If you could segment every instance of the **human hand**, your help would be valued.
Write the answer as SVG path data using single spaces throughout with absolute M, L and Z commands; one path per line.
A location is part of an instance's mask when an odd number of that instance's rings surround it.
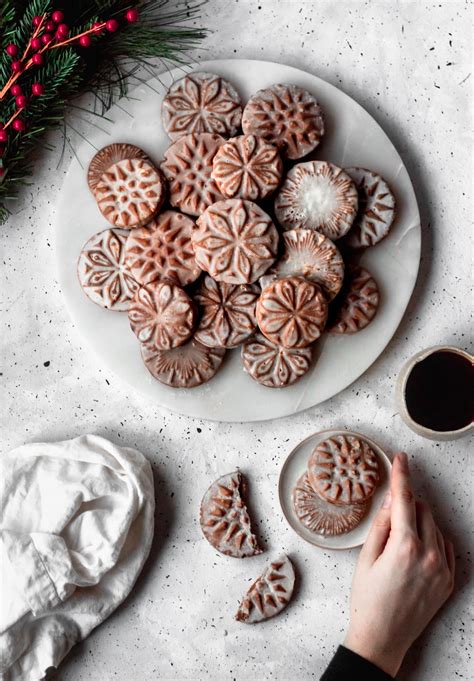
M 444 538 L 434 521 L 429 507 L 424 503 L 415 501 L 410 479 L 407 454 L 397 454 L 394 459 L 391 480 L 391 492 L 387 496 L 372 525 L 369 535 L 361 551 L 353 579 L 350 609 L 350 623 L 344 645 L 371 662 L 390 675 L 395 676 L 408 649 L 452 592 L 454 584 L 455 560 L 452 542 Z

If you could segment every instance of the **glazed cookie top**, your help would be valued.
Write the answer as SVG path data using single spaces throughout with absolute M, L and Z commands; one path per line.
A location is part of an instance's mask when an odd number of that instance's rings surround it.
M 304 228 L 317 230 L 333 240 L 339 239 L 349 231 L 357 214 L 358 202 L 358 194 L 355 184 L 346 172 L 334 164 L 323 161 L 312 161 L 295 165 L 288 173 L 275 201 L 275 215 L 284 229 Z
M 313 230 L 303 229 L 285 231 L 282 236 L 283 246 L 283 251 L 282 255 L 275 265 L 259 280 L 263 289 L 277 278 L 296 276 L 302 277 L 322 286 L 329 300 L 334 298 L 341 288 L 344 277 L 344 261 L 336 245 L 329 239 L 322 234 Z
M 327 330 L 331 333 L 344 334 L 355 333 L 365 328 L 375 316 L 380 302 L 379 290 L 376 282 L 372 275 L 364 268 L 358 266 L 349 269 L 341 291 L 330 310 L 330 316 Z
M 200 216 L 207 207 L 223 198 L 215 182 L 211 177 L 212 167 L 214 157 L 224 140 L 221 136 L 209 133 L 189 134 L 182 137 L 170 146 L 166 152 L 161 168 L 169 184 L 169 198 L 171 205 L 192 216 Z
M 271 266 L 277 256 L 278 233 L 270 217 L 255 203 L 239 199 L 230 199 L 217 202 L 207 209 L 197 221 L 198 229 L 193 232 L 192 241 L 198 265 L 218 281 L 234 284 L 253 283 Z
M 148 160 L 135 158 L 119 161 L 111 166 L 102 175 L 94 190 L 98 206 L 104 217 L 112 224 L 118 227 L 129 229 L 144 224 L 154 216 L 164 202 L 165 196 L 165 183 L 162 175 Z
M 134 145 L 126 143 L 114 143 L 104 147 L 94 155 L 89 165 L 87 177 L 88 184 L 90 189 L 94 193 L 97 185 L 104 172 L 117 162 L 128 159 L 147 159 L 147 156 L 143 150 Z
M 225 555 L 240 558 L 257 555 L 262 552 L 252 531 L 249 514 L 242 497 L 246 487 L 246 482 L 239 470 L 218 478 L 208 489 L 201 502 L 200 515 L 200 523 L 204 535 L 212 546 Z
M 308 372 L 311 366 L 313 352 L 311 347 L 303 348 L 294 348 L 288 349 L 273 343 L 264 336 L 258 332 L 242 344 L 242 358 L 245 371 L 256 381 L 267 387 L 274 388 L 281 388 L 291 385 L 296 382 Z
M 261 576 L 251 585 L 241 603 L 236 616 L 236 620 L 250 624 L 257 623 L 279 614 L 288 604 L 293 594 L 295 575 L 292 563 L 286 555 L 282 555 L 273 561 Z
M 263 139 L 252 135 L 244 135 L 234 138 L 223 144 L 219 149 L 214 158 L 212 176 L 222 194 L 229 198 L 239 197 L 252 200 L 263 199 L 275 191 L 280 182 L 283 170 L 283 166 L 280 156 L 276 147 Z
M 343 505 L 358 503 L 365 503 L 373 494 L 379 481 L 379 465 L 377 455 L 366 441 L 354 436 L 341 434 L 332 437 L 318 444 L 311 455 L 308 466 L 308 474 L 311 485 L 316 493 L 321 497 L 331 503 Z
M 362 248 L 372 246 L 376 244 L 388 235 L 395 217 L 395 198 L 389 186 L 381 176 L 374 172 L 363 168 L 354 167 L 345 169 L 356 185 L 359 195 L 359 210 L 353 226 L 347 236 L 345 241 L 351 248 Z
M 327 321 L 328 309 L 326 298 L 319 285 L 298 277 L 290 277 L 276 280 L 264 289 L 257 304 L 256 313 L 258 325 L 263 334 L 271 341 L 286 348 L 300 348 L 307 347 L 319 337 Z
M 163 101 L 162 110 L 162 119 L 164 127 L 169 137 L 173 140 L 190 133 L 214 133 L 227 137 L 231 137 L 235 135 L 241 123 L 242 111 L 240 96 L 230 83 L 218 75 L 205 72 L 195 72 L 187 75 L 174 83 L 170 88 Z
M 242 119 L 242 126 L 244 133 L 257 135 L 275 144 L 281 151 L 282 155 L 289 159 L 298 159 L 306 155 L 317 147 L 324 133 L 324 122 L 321 110 L 316 100 L 309 92 L 298 86 L 290 84 L 277 84 L 265 89 L 261 90 L 252 96 L 245 107 Z

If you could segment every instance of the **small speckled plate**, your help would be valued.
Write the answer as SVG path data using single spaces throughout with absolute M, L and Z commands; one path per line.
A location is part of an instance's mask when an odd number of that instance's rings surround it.
M 364 543 L 374 517 L 382 502 L 384 495 L 389 491 L 390 483 L 391 462 L 383 450 L 373 441 L 364 435 L 350 430 L 326 430 L 311 435 L 296 446 L 288 456 L 281 470 L 279 481 L 279 494 L 280 504 L 286 519 L 294 531 L 304 540 L 318 547 L 328 549 L 350 549 L 360 546 Z M 311 531 L 301 524 L 294 510 L 292 499 L 292 493 L 297 481 L 307 469 L 309 458 L 317 444 L 326 439 L 341 434 L 355 436 L 364 440 L 371 446 L 379 458 L 381 477 L 380 482 L 369 504 L 368 511 L 357 527 L 351 531 L 341 535 L 328 537 Z

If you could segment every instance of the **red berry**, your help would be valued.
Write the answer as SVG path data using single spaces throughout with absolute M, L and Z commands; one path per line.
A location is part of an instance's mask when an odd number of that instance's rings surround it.
M 127 11 L 126 10 L 125 17 L 126 21 L 130 23 L 134 23 L 138 21 L 139 17 L 139 14 L 137 9 L 136 8 L 132 8 Z
M 27 103 L 27 97 L 23 95 L 20 95 L 15 98 L 16 105 L 18 109 L 22 109 L 26 107 Z
M 35 16 L 32 21 L 32 23 L 34 27 L 38 27 L 40 24 L 42 20 L 42 17 L 40 16 Z
M 44 60 L 42 55 L 41 53 L 37 53 L 32 56 L 32 60 L 33 64 L 37 66 L 41 66 L 42 65 Z
M 15 84 L 11 86 L 10 91 L 13 96 L 16 97 L 22 94 L 23 92 L 21 87 L 19 84 Z
M 113 19 L 109 19 L 106 23 L 105 28 L 106 26 L 106 30 L 110 32 L 114 32 L 119 28 L 119 24 L 117 20 Z
M 5 143 L 8 141 L 8 134 L 6 130 L 0 130 L 0 142 Z
M 45 25 L 45 31 L 50 32 L 54 31 L 56 27 L 55 28 L 55 23 L 52 21 L 48 21 Z
M 86 48 L 90 46 L 91 44 L 91 40 L 89 36 L 90 35 L 84 35 L 80 37 L 79 42 L 82 47 Z
M 67 36 L 69 32 L 69 28 L 67 24 L 63 23 L 57 27 L 57 34 L 63 38 Z
M 22 71 L 23 67 L 21 61 L 13 61 L 11 64 L 12 71 L 15 73 L 19 73 Z
M 36 96 L 40 96 L 44 94 L 45 90 L 43 84 L 39 83 L 33 83 L 32 86 L 32 94 Z
M 57 10 L 52 13 L 52 20 L 56 23 L 58 24 L 62 22 L 64 18 L 64 14 L 62 11 L 58 10 Z
M 14 57 L 16 56 L 18 52 L 18 48 L 15 44 L 11 43 L 6 47 L 6 52 L 9 56 Z
M 94 32 L 98 34 L 101 34 L 104 30 L 104 26 L 103 24 L 99 22 L 94 22 L 91 28 Z
M 38 38 L 34 38 L 31 42 L 31 46 L 33 50 L 39 50 L 41 47 L 42 46 L 41 39 L 37 37 Z
M 20 132 L 25 130 L 26 126 L 23 120 L 18 118 L 13 121 L 12 126 L 15 131 Z
M 51 34 L 47 33 L 45 33 L 41 36 L 41 40 L 44 45 L 45 45 L 52 41 L 53 38 Z

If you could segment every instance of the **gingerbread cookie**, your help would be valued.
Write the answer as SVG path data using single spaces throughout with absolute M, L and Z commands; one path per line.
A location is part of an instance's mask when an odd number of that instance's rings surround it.
M 376 315 L 380 300 L 379 290 L 376 282 L 372 275 L 364 268 L 357 266 L 348 271 L 341 291 L 330 310 L 329 322 L 327 328 L 327 332 L 342 334 L 356 333 L 366 327 Z
M 94 194 L 97 185 L 104 172 L 117 162 L 128 159 L 149 159 L 143 150 L 134 145 L 126 143 L 114 143 L 106 146 L 97 152 L 92 159 L 89 165 L 87 176 L 87 181 L 90 189 Z
M 190 236 L 195 228 L 195 222 L 189 217 L 174 210 L 168 210 L 161 213 L 150 221 L 145 227 L 138 228 L 131 231 L 127 241 L 125 259 L 127 264 L 135 279 L 142 284 L 147 284 L 157 279 L 162 280 L 170 280 L 182 286 L 192 283 L 199 277 L 201 270 L 196 262 Z
M 154 378 L 167 385 L 174 388 L 192 388 L 200 385 L 212 379 L 220 367 L 225 354 L 225 348 L 209 348 L 192 339 L 183 345 L 167 350 L 158 350 L 145 344 L 141 344 L 142 357 L 147 368 Z
M 139 288 L 132 301 L 129 310 L 129 319 L 131 328 L 141 343 L 148 345 L 154 349 L 170 350 L 187 342 L 192 335 L 196 320 L 196 310 L 192 301 L 181 287 L 168 282 L 159 282 L 155 281 Z
M 295 165 L 288 173 L 275 201 L 275 215 L 284 229 L 304 228 L 319 231 L 333 240 L 340 239 L 349 231 L 356 217 L 358 205 L 358 194 L 355 184 L 345 171 L 333 164 L 323 161 L 312 161 Z
M 244 135 L 231 139 L 220 147 L 214 158 L 212 176 L 221 192 L 225 197 L 232 198 L 237 197 L 252 200 L 263 199 L 275 191 L 279 184 L 282 176 L 283 166 L 280 156 L 276 147 L 263 139 L 252 135 Z
M 299 86 L 277 84 L 269 88 L 261 90 L 251 97 L 244 109 L 242 120 L 242 126 L 244 133 L 257 135 L 276 145 L 287 159 L 298 159 L 306 155 L 317 147 L 324 133 L 324 122 L 321 110 L 316 100 L 310 93 Z
M 286 348 L 301 348 L 306 347 L 318 339 L 327 322 L 328 308 L 325 296 L 320 286 L 300 277 L 290 277 L 276 280 L 264 289 L 257 304 L 256 311 L 258 325 L 262 333 L 271 341 Z
M 341 288 L 344 277 L 344 261 L 338 249 L 333 242 L 322 234 L 313 230 L 301 229 L 297 229 L 283 232 L 283 254 L 274 266 L 259 280 L 262 290 L 276 279 L 286 277 L 295 276 L 302 277 L 320 285 L 324 290 L 329 300 L 335 297 Z
M 346 505 L 365 503 L 373 495 L 380 478 L 377 455 L 366 441 L 354 436 L 340 434 L 318 443 L 310 458 L 308 466 L 308 475 L 311 486 L 320 497 L 333 504 Z
M 241 100 L 237 92 L 229 82 L 217 75 L 205 72 L 194 72 L 175 82 L 170 88 L 163 101 L 162 110 L 162 117 L 163 125 L 169 137 L 174 140 L 190 133 L 216 133 L 226 137 L 233 137 L 240 126 L 242 114 Z
M 262 552 L 252 531 L 249 514 L 242 498 L 246 492 L 246 480 L 239 470 L 221 477 L 210 486 L 202 499 L 200 511 L 200 524 L 204 535 L 212 546 L 225 555 L 238 558 L 243 558 L 260 554 Z
M 217 282 L 210 277 L 206 275 L 194 299 L 198 302 L 201 313 L 199 325 L 195 335 L 196 340 L 210 347 L 219 347 L 232 348 L 239 345 L 254 333 L 256 326 L 255 308 L 259 293 L 258 287 L 250 285 L 235 285 Z
M 162 175 L 150 162 L 144 159 L 126 159 L 116 163 L 108 168 L 102 175 L 95 189 L 95 195 L 99 209 L 105 218 L 113 225 L 126 229 L 131 229 L 146 223 L 154 216 L 161 207 L 165 198 L 165 183 Z
M 272 562 L 262 575 L 251 585 L 241 603 L 236 616 L 236 620 L 250 624 L 257 623 L 268 619 L 280 613 L 288 604 L 293 594 L 295 578 L 294 568 L 290 560 L 285 554 Z
M 129 309 L 130 303 L 138 287 L 138 283 L 134 279 L 125 262 L 125 246 L 128 232 L 115 229 L 107 229 L 92 236 L 82 248 L 78 261 L 78 273 L 79 283 L 88 297 L 99 306 L 112 310 L 125 311 Z
M 374 172 L 363 168 L 355 167 L 346 169 L 347 173 L 356 184 L 359 196 L 359 207 L 357 216 L 353 225 L 345 240 L 348 245 L 353 248 L 362 248 L 372 246 L 376 244 L 388 235 L 395 217 L 395 198 L 389 186 L 381 176 Z
M 337 505 L 330 503 L 316 494 L 309 481 L 308 474 L 304 473 L 297 482 L 292 495 L 294 510 L 300 522 L 309 530 L 325 536 L 335 536 L 349 532 L 357 526 L 366 513 L 368 504 Z
M 253 337 L 246 341 L 242 347 L 242 358 L 245 371 L 256 381 L 267 387 L 278 388 L 289 386 L 297 381 L 308 372 L 311 366 L 313 352 L 310 347 L 288 349 L 273 343 L 260 333 L 256 333 Z
M 277 253 L 278 233 L 270 217 L 255 203 L 239 199 L 228 199 L 216 203 L 206 210 L 197 221 L 198 229 L 193 232 L 192 241 L 198 265 L 218 281 L 235 284 L 253 283 L 265 272 L 274 261 Z
M 205 211 L 207 207 L 223 198 L 211 176 L 213 159 L 224 139 L 218 135 L 207 133 L 185 135 L 170 146 L 166 152 L 161 168 L 169 184 L 169 198 L 171 205 L 192 216 L 199 216 Z

